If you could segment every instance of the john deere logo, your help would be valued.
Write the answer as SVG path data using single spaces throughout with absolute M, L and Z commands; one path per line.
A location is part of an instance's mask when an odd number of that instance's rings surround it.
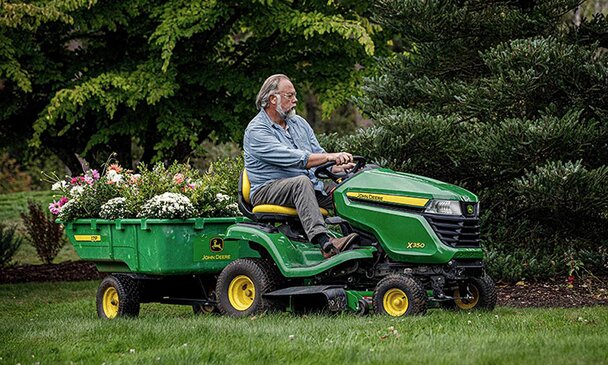
M 471 215 L 474 213 L 474 206 L 472 205 L 467 205 L 467 212 L 470 216 Z
M 219 238 L 212 238 L 210 242 L 210 250 L 213 252 L 219 252 L 223 251 L 224 244 L 223 239 Z

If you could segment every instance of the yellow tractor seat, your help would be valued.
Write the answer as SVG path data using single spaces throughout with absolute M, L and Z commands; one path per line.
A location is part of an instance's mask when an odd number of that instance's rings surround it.
M 288 217 L 297 217 L 297 213 L 296 209 L 292 207 L 268 204 L 265 204 L 252 207 L 250 199 L 250 193 L 251 185 L 248 176 L 247 171 L 243 170 L 239 183 L 239 208 L 244 215 L 255 220 L 261 219 L 266 220 L 276 220 L 278 221 L 283 220 Z M 320 208 L 320 211 L 323 216 L 328 216 L 329 212 L 325 208 Z

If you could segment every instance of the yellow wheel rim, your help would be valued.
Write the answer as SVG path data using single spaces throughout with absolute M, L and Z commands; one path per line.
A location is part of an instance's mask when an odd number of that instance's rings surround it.
M 105 290 L 103 297 L 103 309 L 104 313 L 107 318 L 112 319 L 116 317 L 118 313 L 119 303 L 119 297 L 117 292 L 114 287 L 110 287 Z
M 244 311 L 251 307 L 255 298 L 255 287 L 251 279 L 244 275 L 239 275 L 232 280 L 229 286 L 228 291 L 228 298 L 231 304 L 235 309 L 240 311 Z
M 389 315 L 397 317 L 405 314 L 409 306 L 409 302 L 406 294 L 400 289 L 396 288 L 392 288 L 387 291 L 384 295 L 383 300 L 383 305 L 385 310 Z
M 458 308 L 466 310 L 475 308 L 478 303 L 480 295 L 477 287 L 472 284 L 469 288 L 471 293 L 474 297 L 471 299 L 462 299 L 460 293 L 459 289 L 454 290 L 455 303 Z

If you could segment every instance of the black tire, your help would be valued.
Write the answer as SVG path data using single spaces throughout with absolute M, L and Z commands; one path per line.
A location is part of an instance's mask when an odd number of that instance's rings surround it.
M 421 315 L 426 313 L 428 299 L 426 292 L 420 283 L 410 276 L 391 274 L 382 279 L 377 285 L 373 297 L 373 305 L 376 313 L 398 317 L 404 316 Z
M 139 286 L 137 281 L 126 275 L 117 274 L 105 277 L 101 282 L 98 288 L 96 299 L 97 313 L 99 318 L 108 319 L 113 319 L 119 317 L 137 317 L 140 311 L 139 292 Z
M 212 305 L 208 305 L 194 304 L 193 306 L 192 304 L 193 313 L 196 315 L 208 315 L 215 314 L 219 313 L 219 308 L 218 310 L 217 306 Z
M 492 279 L 487 275 L 485 275 L 480 278 L 472 278 L 460 285 L 460 288 L 454 290 L 453 295 L 456 299 L 465 294 L 460 291 L 465 291 L 467 284 L 474 299 L 469 300 L 463 299 L 457 299 L 439 303 L 442 308 L 453 310 L 485 310 L 490 311 L 495 308 L 497 300 L 497 294 L 496 287 Z
M 236 317 L 241 317 L 258 314 L 275 308 L 273 301 L 263 297 L 264 294 L 277 289 L 281 278 L 280 274 L 274 264 L 266 260 L 245 258 L 247 259 L 237 259 L 224 268 L 218 278 L 216 290 L 219 311 L 223 314 Z

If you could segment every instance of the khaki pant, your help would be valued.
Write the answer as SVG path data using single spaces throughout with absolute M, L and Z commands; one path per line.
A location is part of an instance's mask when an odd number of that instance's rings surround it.
M 274 181 L 258 189 L 252 197 L 252 204 L 255 205 L 269 204 L 287 206 L 295 208 L 301 221 L 309 241 L 312 241 L 313 237 L 321 233 L 327 233 L 327 228 L 322 215 L 318 208 L 333 209 L 333 201 L 330 195 L 324 195 L 320 192 L 314 190 L 311 180 L 306 176 L 297 176 L 299 177 L 287 178 Z M 326 192 L 334 186 L 326 182 L 325 186 Z

